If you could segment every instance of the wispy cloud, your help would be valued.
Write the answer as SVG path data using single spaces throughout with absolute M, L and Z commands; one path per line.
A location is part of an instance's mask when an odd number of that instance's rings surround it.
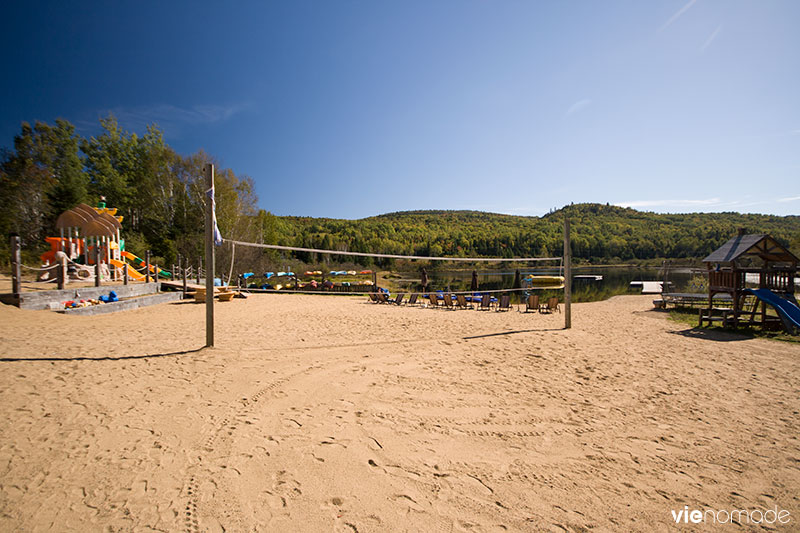
M 698 200 L 680 199 L 671 200 L 667 199 L 651 200 L 640 200 L 615 203 L 614 205 L 621 207 L 640 208 L 656 207 L 671 208 L 712 207 L 724 204 L 720 198 L 710 198 Z
M 669 18 L 659 30 L 659 32 L 664 30 L 678 19 L 696 3 L 696 0 L 688 0 L 690 1 Z
M 726 201 L 716 197 L 712 198 L 695 200 L 683 199 L 677 199 L 641 200 L 615 203 L 614 205 L 621 207 L 628 207 L 638 209 L 658 208 L 668 211 L 681 209 L 700 210 L 731 210 L 744 212 L 745 209 L 761 206 L 773 206 L 777 203 L 786 203 L 800 201 L 800 195 L 791 197 L 766 199 L 751 199 L 747 197 L 737 200 L 730 200 Z
M 700 50 L 703 52 L 707 49 L 716 38 L 719 34 L 722 28 L 722 25 L 719 25 L 705 42 L 701 47 Z
M 158 104 L 146 106 L 128 107 L 119 107 L 103 110 L 97 114 L 101 117 L 106 116 L 110 113 L 115 116 L 123 129 L 140 133 L 145 131 L 146 127 L 151 124 L 157 124 L 160 129 L 174 137 L 179 136 L 187 128 L 223 122 L 251 107 L 249 103 L 243 103 L 224 105 L 197 105 L 189 107 L 181 107 L 169 104 Z
M 582 110 L 591 104 L 591 100 L 587 99 L 582 99 L 572 104 L 566 112 L 564 116 L 565 118 Z

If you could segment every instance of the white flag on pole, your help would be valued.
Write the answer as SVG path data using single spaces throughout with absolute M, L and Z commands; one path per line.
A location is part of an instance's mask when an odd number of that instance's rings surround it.
M 214 241 L 215 245 L 220 246 L 223 242 L 223 238 L 219 230 L 216 217 L 215 208 L 215 196 L 214 189 L 213 187 L 206 191 L 206 196 L 210 199 L 212 211 L 213 229 Z

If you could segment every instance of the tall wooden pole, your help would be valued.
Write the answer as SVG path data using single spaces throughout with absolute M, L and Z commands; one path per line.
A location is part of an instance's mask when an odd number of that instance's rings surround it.
M 564 230 L 564 252 L 565 274 L 565 329 L 571 329 L 571 284 L 572 280 L 571 267 L 571 254 L 570 231 L 570 226 L 569 219 L 565 217 Z
M 188 263 L 188 259 L 184 258 L 183 257 L 181 265 L 182 277 L 183 284 L 182 282 L 183 297 L 185 300 L 187 291 L 187 279 Z
M 57 263 L 57 286 L 59 290 L 63 290 L 65 285 L 66 277 L 66 257 L 62 256 Z
M 21 241 L 19 236 L 13 233 L 10 238 L 11 251 L 12 255 L 12 292 L 16 298 L 19 298 L 21 290 Z
M 209 196 L 214 186 L 214 166 L 210 164 L 205 165 L 205 187 L 206 191 L 205 204 L 205 259 L 206 267 L 205 271 L 206 283 L 206 347 L 214 347 L 214 269 L 215 260 L 213 221 L 213 207 L 212 200 Z
M 145 271 L 146 283 L 150 283 L 150 250 L 146 250 L 145 255 Z
M 100 240 L 97 236 L 94 243 L 95 245 L 95 287 L 101 287 L 101 282 L 100 253 Z

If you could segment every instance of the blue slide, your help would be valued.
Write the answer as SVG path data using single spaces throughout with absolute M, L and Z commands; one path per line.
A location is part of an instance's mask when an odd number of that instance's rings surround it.
M 796 331 L 800 331 L 800 308 L 794 303 L 787 299 L 782 298 L 768 289 L 746 289 L 746 292 L 754 295 L 764 302 L 774 307 L 782 320 L 787 331 L 793 333 L 792 328 Z

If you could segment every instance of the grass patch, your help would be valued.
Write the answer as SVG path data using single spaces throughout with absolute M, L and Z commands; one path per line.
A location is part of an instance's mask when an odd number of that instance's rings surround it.
M 721 331 L 739 334 L 754 338 L 763 338 L 777 341 L 795 343 L 800 344 L 800 336 L 796 335 L 790 335 L 783 331 L 765 331 L 757 326 L 751 327 L 729 328 L 724 328 L 720 326 L 708 326 L 703 328 L 715 331 Z M 669 310 L 669 318 L 676 322 L 692 326 L 694 328 L 698 328 L 698 311 L 678 308 Z

